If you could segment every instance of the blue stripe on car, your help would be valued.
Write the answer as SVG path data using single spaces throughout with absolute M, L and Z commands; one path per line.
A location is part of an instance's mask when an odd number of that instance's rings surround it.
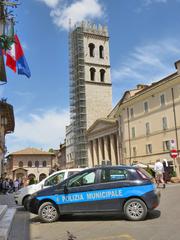
M 50 199 L 54 201 L 57 204 L 65 204 L 76 203 L 93 201 L 104 200 L 116 199 L 123 198 L 127 198 L 132 196 L 136 196 L 139 197 L 147 193 L 148 192 L 155 190 L 155 186 L 154 184 L 150 184 L 148 185 L 136 186 L 132 187 L 118 188 L 109 189 L 92 191 L 63 194 L 59 194 L 43 196 L 37 197 L 38 200 Z

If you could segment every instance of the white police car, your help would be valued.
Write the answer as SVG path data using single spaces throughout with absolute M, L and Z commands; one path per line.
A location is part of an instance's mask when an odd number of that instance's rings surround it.
M 69 178 L 57 185 L 47 189 L 42 190 L 32 195 L 29 204 L 29 211 L 35 214 L 38 214 L 43 222 L 52 222 L 57 220 L 62 215 L 67 214 L 109 212 L 119 212 L 124 213 L 127 219 L 136 221 L 145 219 L 147 212 L 157 207 L 160 199 L 160 195 L 151 179 L 151 176 L 144 170 L 139 168 L 127 166 L 106 166 L 104 167 L 100 167 L 83 170 L 83 171 Z

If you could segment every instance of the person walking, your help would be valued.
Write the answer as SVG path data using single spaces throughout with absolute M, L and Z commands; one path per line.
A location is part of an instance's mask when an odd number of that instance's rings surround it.
M 8 192 L 9 188 L 9 182 L 7 178 L 5 179 L 4 180 L 2 184 L 3 188 L 3 193 L 6 194 Z
M 14 182 L 14 186 L 15 192 L 18 191 L 19 187 L 19 182 L 17 178 Z
M 169 165 L 167 160 L 165 159 L 163 159 L 163 165 L 164 169 L 163 178 L 166 185 L 167 183 L 170 179 L 169 172 Z
M 165 188 L 165 183 L 163 179 L 164 167 L 160 160 L 161 159 L 158 159 L 155 164 L 154 169 L 155 173 L 155 177 L 157 185 L 158 188 L 160 183 L 164 184 L 163 185 L 163 188 Z

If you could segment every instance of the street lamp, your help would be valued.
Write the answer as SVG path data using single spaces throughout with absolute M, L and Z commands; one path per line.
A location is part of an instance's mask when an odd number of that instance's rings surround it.
M 0 0 L 0 80 L 4 85 L 7 81 L 6 74 L 4 63 L 3 54 L 2 50 L 6 50 L 10 49 L 12 42 L 13 44 L 14 38 L 14 24 L 15 26 L 14 17 L 11 10 L 9 12 L 7 7 L 15 7 L 17 6 L 17 2 L 10 1 L 6 0 Z

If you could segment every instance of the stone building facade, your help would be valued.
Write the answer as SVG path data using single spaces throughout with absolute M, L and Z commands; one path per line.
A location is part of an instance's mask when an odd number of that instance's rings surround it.
M 7 150 L 5 142 L 5 138 L 6 134 L 12 133 L 14 130 L 15 124 L 14 117 L 14 113 L 12 105 L 11 105 L 6 102 L 7 101 L 2 99 L 0 102 L 0 177 L 4 175 L 3 170 L 3 166 L 5 155 L 7 151 Z
M 179 154 L 180 152 L 180 61 L 176 61 L 175 66 L 178 71 L 157 82 L 155 82 L 150 85 L 139 84 L 136 89 L 126 91 L 123 96 L 115 107 L 107 117 L 107 121 L 117 121 L 117 127 L 115 132 L 118 140 L 116 145 L 117 149 L 116 149 L 118 158 L 117 163 L 120 164 L 132 164 L 133 162 L 154 163 L 158 158 L 172 161 L 177 174 L 179 175 L 180 158 L 179 157 L 173 162 L 170 155 L 171 143 L 174 143 Z M 89 156 L 89 165 L 95 165 L 96 160 L 100 155 L 97 139 L 101 138 L 103 122 L 99 123 L 98 129 L 95 123 L 88 129 L 88 136 Z M 112 157 L 111 153 L 113 148 L 107 146 L 111 146 L 111 140 L 108 145 L 104 139 L 104 151 L 110 152 L 103 157 L 108 156 L 112 163 L 112 164 L 116 164 Z M 107 124 L 107 128 L 103 130 L 103 135 L 110 139 L 112 132 L 109 134 L 110 129 Z
M 28 178 L 30 179 L 32 178 L 38 181 L 40 181 L 44 178 L 48 176 L 52 168 L 53 164 L 54 153 L 47 152 L 34 148 L 28 148 L 9 154 L 7 157 L 6 176 L 14 180 L 15 179 L 21 179 L 23 180 Z

